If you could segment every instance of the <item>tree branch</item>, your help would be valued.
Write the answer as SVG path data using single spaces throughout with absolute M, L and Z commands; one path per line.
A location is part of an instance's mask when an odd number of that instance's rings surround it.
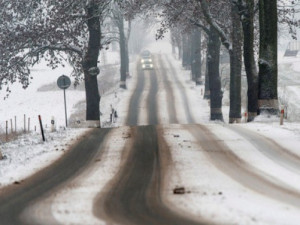
M 206 0 L 197 0 L 200 2 L 203 14 L 208 24 L 209 24 L 215 29 L 219 36 L 223 45 L 225 46 L 228 51 L 232 51 L 232 45 L 225 33 L 219 25 L 214 21 L 209 9 L 209 7 Z

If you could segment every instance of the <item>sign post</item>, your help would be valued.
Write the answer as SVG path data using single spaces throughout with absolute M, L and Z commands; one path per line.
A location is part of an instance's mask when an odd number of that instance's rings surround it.
M 65 90 L 71 85 L 71 81 L 69 77 L 64 75 L 63 75 L 59 77 L 57 81 L 57 84 L 59 88 L 63 89 L 64 93 L 64 100 L 65 112 L 65 116 L 66 128 L 67 126 L 67 114 L 66 99 L 66 95 Z

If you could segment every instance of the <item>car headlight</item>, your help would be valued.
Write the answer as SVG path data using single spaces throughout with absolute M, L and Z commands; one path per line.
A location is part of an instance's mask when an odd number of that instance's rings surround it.
M 149 62 L 152 62 L 152 59 L 149 59 Z
M 153 67 L 153 64 L 150 64 L 150 67 Z
M 141 63 L 144 63 L 144 60 L 142 58 Z
M 142 65 L 142 68 L 145 68 L 145 65 Z

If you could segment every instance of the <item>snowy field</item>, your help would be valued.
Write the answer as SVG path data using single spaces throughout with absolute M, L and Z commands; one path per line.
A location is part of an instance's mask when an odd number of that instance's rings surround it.
M 202 152 L 197 150 L 194 138 L 191 134 L 181 129 L 181 125 L 163 125 L 165 130 L 165 137 L 171 149 L 172 157 L 175 162 L 173 170 L 169 171 L 171 179 L 167 186 L 164 201 L 177 207 L 178 211 L 184 211 L 195 217 L 200 216 L 218 223 L 227 224 L 299 224 L 300 218 L 299 209 L 263 196 L 258 195 L 227 176 L 210 163 Z M 33 71 L 33 83 L 27 90 L 23 90 L 17 85 L 13 86 L 11 95 L 6 101 L 2 100 L 5 93 L 1 92 L 0 124 L 3 131 L 6 120 L 12 119 L 17 115 L 18 129 L 22 131 L 24 114 L 31 119 L 31 133 L 23 134 L 17 139 L 8 143 L 1 143 L 0 148 L 5 158 L 0 161 L 0 187 L 16 182 L 20 182 L 28 176 L 48 165 L 63 154 L 82 135 L 90 129 L 82 128 L 64 128 L 64 115 L 63 94 L 61 90 L 44 92 L 36 91 L 43 85 L 55 82 L 58 77 L 63 74 L 70 74 L 70 69 L 50 70 L 39 64 Z M 116 135 L 114 142 L 115 146 L 112 152 L 107 148 L 103 160 L 89 171 L 90 177 L 82 175 L 71 184 L 68 189 L 59 191 L 49 202 L 53 203 L 52 212 L 56 219 L 64 224 L 71 224 L 89 221 L 88 224 L 106 224 L 97 220 L 91 212 L 93 199 L 96 195 L 116 173 L 120 163 L 121 151 L 125 141 L 120 138 L 127 128 L 123 127 L 119 130 L 115 130 L 112 135 Z M 213 123 L 209 121 L 209 107 L 208 103 L 201 94 L 202 85 L 197 87 L 190 81 L 190 72 L 182 69 L 179 61 L 171 55 L 174 68 L 181 74 L 180 78 L 185 86 L 194 118 L 199 123 L 204 123 L 229 146 L 238 157 L 249 162 L 255 162 L 255 169 L 267 172 L 268 176 L 279 176 L 280 181 L 290 186 L 300 188 L 300 176 L 285 169 L 253 150 L 253 146 L 245 141 L 241 141 L 241 137 L 228 129 L 228 124 Z M 266 136 L 299 155 L 298 147 L 300 143 L 300 128 L 297 103 L 300 98 L 299 86 L 288 83 L 291 75 L 295 80 L 299 78 L 300 68 L 299 64 L 300 58 L 280 58 L 280 68 L 290 68 L 291 74 L 284 74 L 284 70 L 279 70 L 280 79 L 288 81 L 279 88 L 288 105 L 288 120 L 280 127 L 278 117 L 267 118 L 261 115 L 252 123 L 245 123 L 231 126 L 241 126 Z M 119 118 L 112 126 L 116 127 L 121 126 L 125 123 L 128 108 L 128 103 L 136 83 L 136 74 L 132 74 L 132 78 L 128 80 L 128 90 L 123 90 L 116 88 L 102 96 L 101 103 L 102 121 L 106 127 L 112 125 L 104 122 L 108 121 L 111 104 L 118 112 Z M 85 96 L 83 91 L 77 90 L 67 90 L 68 115 L 75 113 L 77 103 L 84 100 Z M 153 53 L 170 54 L 171 50 L 170 45 L 163 40 L 148 47 Z M 171 191 L 175 186 L 184 184 L 191 194 L 174 196 Z M 41 115 L 46 129 L 46 142 L 42 142 L 37 119 L 37 115 Z M 67 200 L 76 193 L 81 193 L 77 205 L 70 205 Z M 50 132 L 50 120 L 53 115 L 56 120 L 56 132 Z M 116 55 L 105 55 L 107 61 L 116 61 Z M 228 107 L 223 107 L 225 121 L 228 121 Z M 159 102 L 165 102 L 165 93 L 159 93 Z M 185 117 L 184 112 L 179 112 L 181 119 Z M 175 132 L 180 137 L 174 141 Z M 142 117 L 140 121 L 141 125 L 146 119 Z M 40 206 L 38 202 L 36 207 L 28 210 L 34 210 Z M 106 176 L 96 176 L 100 173 Z M 81 199 L 91 199 L 85 202 Z M 246 147 L 246 151 L 239 151 Z M 64 213 L 67 207 L 69 212 Z M 33 130 L 37 125 L 37 131 Z M 101 187 L 95 185 L 101 183 Z

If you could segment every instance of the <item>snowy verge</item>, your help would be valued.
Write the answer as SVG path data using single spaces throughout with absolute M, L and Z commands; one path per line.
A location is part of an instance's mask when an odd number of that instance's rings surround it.
M 0 161 L 0 187 L 6 186 L 15 182 L 21 182 L 29 176 L 37 172 L 52 163 L 64 154 L 69 148 L 72 145 L 85 133 L 90 129 L 61 129 L 55 132 L 45 131 L 46 142 L 43 142 L 41 134 L 34 132 L 30 134 L 26 134 L 19 136 L 17 140 L 2 144 L 1 149 L 4 159 Z

